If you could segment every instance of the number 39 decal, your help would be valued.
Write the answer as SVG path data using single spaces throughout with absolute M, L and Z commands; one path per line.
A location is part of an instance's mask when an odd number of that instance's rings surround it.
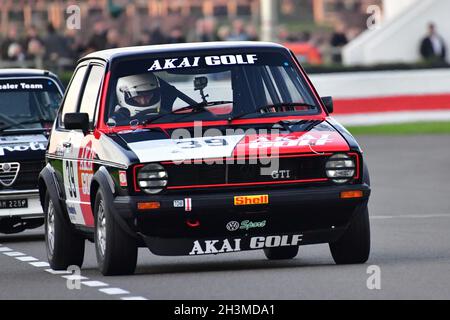
M 67 178 L 68 188 L 70 198 L 77 198 L 77 189 L 74 171 L 73 162 L 71 161 L 65 161 L 65 169 Z
M 187 149 L 200 148 L 206 146 L 210 147 L 214 147 L 227 146 L 228 142 L 224 139 L 218 138 L 209 138 L 211 139 L 206 139 L 202 141 L 198 140 L 193 140 L 181 141 L 177 142 L 177 146 L 181 148 L 182 149 Z

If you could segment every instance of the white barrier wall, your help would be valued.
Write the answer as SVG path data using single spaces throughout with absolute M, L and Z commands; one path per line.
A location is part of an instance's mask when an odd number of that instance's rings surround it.
M 381 63 L 415 63 L 421 59 L 419 50 L 421 41 L 427 32 L 427 27 L 430 22 L 435 22 L 438 32 L 443 36 L 447 44 L 448 49 L 450 50 L 450 0 L 419 0 L 409 6 L 401 13 L 394 18 L 387 21 L 378 29 L 365 31 L 359 36 L 343 48 L 343 60 L 346 65 L 369 65 Z M 450 61 L 450 52 L 446 59 Z
M 395 17 L 403 12 L 403 11 L 416 2 L 421 0 L 383 0 L 383 18 L 386 22 L 387 21 Z
M 310 78 L 321 96 L 332 96 L 335 98 L 362 98 L 375 97 L 413 95 L 442 94 L 450 94 L 450 69 L 433 69 L 431 70 L 393 71 L 361 72 L 311 75 Z M 450 0 L 444 0 L 450 2 Z

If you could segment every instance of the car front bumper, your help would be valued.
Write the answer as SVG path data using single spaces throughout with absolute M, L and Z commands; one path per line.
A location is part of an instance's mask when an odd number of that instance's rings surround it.
M 252 191 L 228 191 L 203 194 L 196 193 L 151 195 L 145 196 L 115 197 L 113 207 L 115 212 L 126 221 L 132 230 L 141 236 L 151 251 L 159 255 L 190 255 L 195 245 L 217 240 L 216 246 L 220 247 L 224 244 L 226 253 L 229 245 L 238 244 L 239 251 L 265 248 L 267 245 L 261 247 L 261 243 L 276 244 L 286 245 L 295 243 L 300 245 L 331 242 L 337 240 L 347 228 L 354 214 L 366 206 L 370 195 L 370 187 L 365 184 L 356 185 L 277 189 Z M 257 196 L 268 195 L 268 204 L 235 206 L 234 201 L 236 196 Z M 362 191 L 362 198 L 342 199 L 340 193 L 345 191 Z M 159 208 L 150 210 L 138 210 L 138 203 L 151 202 L 159 202 Z M 204 253 L 217 253 L 212 246 L 210 251 L 203 250 Z M 231 227 L 237 223 L 239 227 Z
M 43 217 L 43 210 L 39 198 L 39 192 L 36 188 L 31 190 L 4 190 L 0 191 L 0 201 L 9 201 L 27 199 L 28 201 L 28 208 L 10 208 L 0 209 L 0 219 L 4 218 L 13 217 L 32 218 L 39 217 Z

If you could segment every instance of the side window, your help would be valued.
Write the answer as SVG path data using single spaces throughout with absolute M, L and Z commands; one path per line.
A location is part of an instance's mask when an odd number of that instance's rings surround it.
M 76 72 L 72 80 L 67 92 L 61 114 L 60 124 L 63 128 L 63 120 L 66 113 L 72 113 L 77 111 L 78 103 L 79 101 L 80 91 L 82 87 L 84 78 L 87 70 L 87 66 L 81 66 Z
M 95 125 L 94 124 L 94 120 L 96 112 L 96 108 L 99 97 L 100 88 L 104 73 L 104 67 L 97 65 L 93 65 L 90 70 L 87 82 L 83 93 L 79 112 L 84 113 L 88 113 L 91 126 Z

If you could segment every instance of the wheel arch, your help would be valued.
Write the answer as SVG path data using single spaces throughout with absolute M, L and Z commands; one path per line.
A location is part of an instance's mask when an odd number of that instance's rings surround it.
M 363 169 L 363 175 L 362 179 L 363 183 L 367 184 L 369 187 L 371 184 L 370 179 L 370 175 L 368 166 L 366 161 L 364 158 Z
M 96 219 L 95 206 L 95 201 L 97 193 L 101 189 L 104 196 L 106 204 L 108 208 L 112 213 L 112 215 L 115 220 L 123 230 L 135 239 L 140 239 L 136 234 L 130 227 L 123 217 L 122 217 L 116 212 L 114 204 L 115 188 L 115 184 L 110 175 L 106 167 L 102 166 L 97 170 L 91 182 L 90 192 L 91 190 L 90 198 L 92 211 L 95 219 Z
M 42 170 L 39 175 L 38 180 L 39 197 L 42 207 L 45 208 L 45 201 L 46 193 L 48 193 L 50 198 L 51 199 L 56 210 L 61 213 L 68 224 L 71 225 L 71 223 L 64 205 L 63 200 L 64 198 L 60 187 L 57 182 L 56 173 L 49 163 Z
M 107 169 L 103 166 L 101 166 L 94 175 L 91 182 L 90 189 L 90 200 L 92 211 L 95 217 L 95 201 L 97 193 L 100 188 L 109 193 L 109 191 L 112 197 L 113 197 L 115 193 L 115 187 L 114 183 L 111 178 Z

